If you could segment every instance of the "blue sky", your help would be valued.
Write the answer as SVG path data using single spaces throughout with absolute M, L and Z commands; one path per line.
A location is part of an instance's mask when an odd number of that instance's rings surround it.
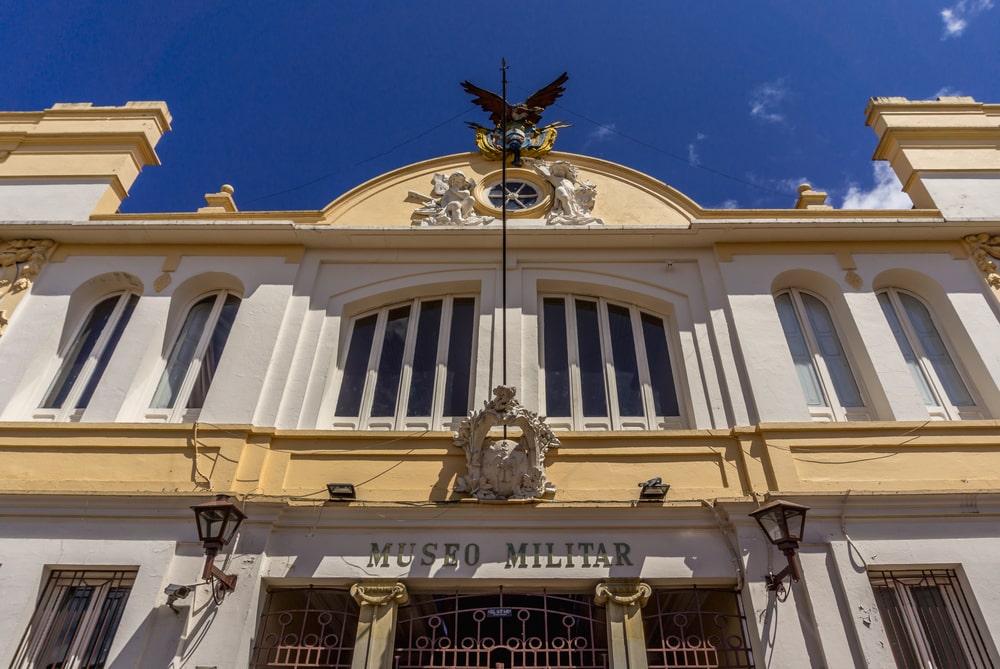
M 706 207 L 792 207 L 801 181 L 828 191 L 834 205 L 909 206 L 890 173 L 870 162 L 877 138 L 864 124 L 865 103 L 872 95 L 932 99 L 938 95 L 969 95 L 983 102 L 1000 103 L 1000 11 L 992 0 L 888 0 L 803 3 L 781 0 L 562 2 L 496 5 L 464 2 L 237 2 L 116 0 L 59 2 L 0 0 L 0 40 L 5 56 L 0 71 L 0 108 L 11 111 L 44 109 L 59 101 L 118 105 L 130 100 L 166 100 L 175 119 L 157 150 L 164 165 L 145 169 L 121 209 L 125 212 L 191 211 L 204 204 L 203 194 L 230 182 L 242 210 L 318 209 L 356 185 L 386 171 L 435 156 L 474 150 L 473 136 L 464 121 L 488 122 L 458 85 L 465 79 L 499 92 L 501 56 L 507 59 L 510 98 L 520 100 L 567 70 L 567 94 L 543 115 L 543 123 L 564 119 L 574 126 L 561 131 L 556 148 L 621 163 L 664 181 Z

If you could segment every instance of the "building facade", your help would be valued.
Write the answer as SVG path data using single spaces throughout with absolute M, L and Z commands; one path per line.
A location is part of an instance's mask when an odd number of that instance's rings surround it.
M 405 166 L 361 185 L 318 211 L 241 212 L 226 185 L 195 212 L 123 215 L 116 210 L 172 121 L 165 104 L 57 105 L 42 112 L 0 113 L 0 590 L 0 665 L 12 667 L 351 668 L 478 667 L 1000 667 L 1000 273 L 1000 107 L 964 98 L 873 98 L 866 117 L 880 140 L 874 158 L 889 161 L 916 206 L 908 210 L 837 210 L 806 185 L 792 210 L 710 210 L 647 175 L 591 157 L 540 150 L 505 168 L 486 149 Z M 802 578 L 769 589 L 767 576 L 790 564 L 749 514 L 776 499 L 809 507 L 795 557 Z M 191 509 L 221 493 L 247 518 L 212 563 L 230 583 L 210 572 Z

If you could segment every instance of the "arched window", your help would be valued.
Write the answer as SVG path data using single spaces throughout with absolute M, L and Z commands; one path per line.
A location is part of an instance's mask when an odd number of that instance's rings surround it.
M 930 311 L 924 303 L 913 295 L 894 288 L 890 288 L 878 293 L 878 299 L 914 381 L 932 417 L 946 420 L 975 419 L 984 418 L 971 389 L 966 383 L 935 323 Z
M 138 296 L 130 292 L 123 292 L 104 298 L 91 309 L 68 347 L 62 355 L 59 369 L 45 394 L 36 416 L 43 416 L 58 420 L 79 420 L 105 370 L 138 301 Z
M 241 299 L 225 290 L 201 298 L 189 309 L 179 333 L 173 344 L 151 402 L 151 410 L 148 417 L 161 418 L 172 421 L 193 419 L 202 408 L 238 310 Z
M 447 296 L 428 299 L 418 299 L 359 316 L 353 320 L 335 412 L 334 427 L 353 429 L 433 429 L 448 426 L 467 415 L 471 399 L 471 381 L 476 319 L 476 298 Z
M 601 298 L 570 295 L 542 297 L 542 361 L 544 380 L 542 385 L 544 412 L 551 426 L 567 429 L 652 429 L 681 426 L 681 420 L 669 349 L 665 319 L 631 305 L 613 303 Z
M 817 420 L 869 420 L 871 416 L 827 306 L 817 296 L 795 289 L 776 295 L 775 301 L 779 317 L 811 415 Z

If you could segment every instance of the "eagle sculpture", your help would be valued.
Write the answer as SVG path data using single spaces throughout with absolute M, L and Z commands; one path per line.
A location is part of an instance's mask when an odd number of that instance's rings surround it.
M 568 75 L 565 71 L 556 80 L 532 94 L 524 102 L 513 105 L 507 104 L 504 110 L 504 100 L 498 95 L 477 86 L 467 80 L 461 83 L 464 90 L 471 95 L 475 96 L 473 103 L 479 105 L 482 109 L 490 114 L 490 120 L 496 127 L 500 127 L 505 118 L 509 120 L 526 121 L 534 125 L 541 121 L 541 113 L 547 107 L 553 104 L 565 91 L 563 85 L 568 79 Z
M 562 86 L 569 78 L 565 72 L 554 81 L 531 95 L 523 102 L 512 105 L 506 103 L 501 96 L 476 86 L 468 81 L 461 82 L 463 89 L 474 97 L 473 102 L 489 113 L 493 127 L 489 128 L 474 122 L 466 123 L 476 131 L 476 142 L 480 151 L 488 160 L 500 160 L 506 152 L 513 157 L 513 164 L 520 167 L 522 154 L 532 158 L 538 158 L 550 151 L 555 141 L 558 128 L 568 127 L 562 120 L 543 127 L 538 127 L 542 112 L 559 98 L 566 89 Z

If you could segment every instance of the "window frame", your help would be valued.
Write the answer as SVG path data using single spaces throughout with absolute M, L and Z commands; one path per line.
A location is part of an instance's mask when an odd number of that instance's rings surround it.
M 678 381 L 679 370 L 676 342 L 673 337 L 672 319 L 668 315 L 647 309 L 636 304 L 594 295 L 545 291 L 539 294 L 539 331 L 538 335 L 539 357 L 539 404 L 548 424 L 554 429 L 582 431 L 597 430 L 649 430 L 682 428 L 685 423 L 684 407 Z M 606 410 L 606 416 L 584 416 L 581 367 L 576 312 L 577 300 L 596 303 Z M 547 299 L 563 299 L 568 372 L 570 416 L 557 416 L 548 411 L 547 386 L 547 366 L 545 358 L 545 303 Z M 639 387 L 644 412 L 643 416 L 621 416 L 608 309 L 609 305 L 628 310 L 637 368 Z M 658 319 L 662 324 L 671 375 L 671 383 L 678 412 L 675 416 L 656 415 L 651 376 L 642 323 L 643 314 Z
M 905 568 L 897 569 L 871 567 L 868 571 L 868 579 L 890 649 L 897 665 L 903 667 L 952 666 L 952 660 L 960 659 L 965 667 L 997 668 L 995 651 L 989 641 L 988 631 L 956 569 L 952 568 Z M 914 593 L 918 590 L 934 590 L 933 602 L 918 599 Z M 948 656 L 943 664 L 937 663 L 942 655 Z
M 11 664 L 11 669 L 32 669 L 38 666 L 52 666 L 53 660 L 67 669 L 86 669 L 99 666 L 109 666 L 106 661 L 135 583 L 138 568 L 88 567 L 76 569 L 54 569 L 49 572 Z M 87 600 L 82 607 L 76 607 L 77 591 L 90 588 Z M 120 601 L 109 606 L 113 596 Z
M 355 314 L 348 319 L 344 344 L 338 354 L 337 376 L 332 404 L 332 429 L 389 431 L 396 430 L 416 430 L 455 429 L 467 415 L 475 393 L 475 379 L 479 346 L 480 296 L 463 292 L 431 295 L 422 295 Z M 423 304 L 441 301 L 441 313 L 438 327 L 431 407 L 431 414 L 427 416 L 407 416 L 412 385 L 414 357 Z M 472 314 L 468 390 L 465 412 L 460 415 L 444 415 L 445 386 L 447 381 L 455 300 L 472 299 Z M 385 332 L 390 312 L 405 307 L 410 308 L 395 399 L 395 410 L 392 416 L 371 416 L 378 379 L 379 364 L 382 359 Z M 376 322 L 364 374 L 364 381 L 357 413 L 353 415 L 338 415 L 342 389 L 346 378 L 346 368 L 357 323 L 374 315 Z
M 925 399 L 924 404 L 931 418 L 938 420 L 975 420 L 987 418 L 983 402 L 950 341 L 946 333 L 940 326 L 940 320 L 935 314 L 928 302 L 913 292 L 895 287 L 887 287 L 877 291 L 877 297 L 885 296 L 888 300 L 913 355 L 928 391 L 932 394 L 937 404 L 928 404 Z M 934 364 L 927 355 L 923 344 L 901 299 L 902 294 L 914 300 L 924 308 L 951 364 L 973 403 L 969 405 L 959 405 L 952 402 L 947 388 L 938 374 Z M 914 382 L 920 396 L 920 384 L 915 377 Z M 907 366 L 912 374 L 914 370 L 907 361 Z M 885 305 L 879 300 L 884 315 Z M 906 358 L 905 353 L 901 350 L 901 354 Z
M 810 415 L 815 422 L 840 422 L 869 421 L 875 418 L 871 400 L 861 376 L 853 363 L 851 355 L 829 303 L 819 295 L 811 291 L 790 287 L 774 293 L 775 308 L 780 314 L 779 297 L 788 296 L 800 335 L 805 343 L 812 365 L 812 369 L 826 405 L 810 405 L 806 388 L 802 388 Z M 808 308 L 803 299 L 803 294 L 819 302 L 833 326 L 833 331 L 861 401 L 861 406 L 848 406 L 844 405 L 809 316 Z M 782 323 L 782 332 L 791 353 L 791 345 Z M 801 377 L 798 382 L 802 387 Z
M 153 392 L 144 415 L 147 420 L 170 422 L 189 422 L 197 419 L 204 407 L 188 407 L 192 393 L 204 363 L 205 355 L 220 323 L 220 317 L 230 298 L 236 299 L 236 309 L 217 362 L 205 392 L 208 393 L 236 321 L 242 302 L 242 296 L 233 290 L 223 289 L 200 294 L 189 302 L 178 325 L 168 352 L 159 365 Z M 154 406 L 168 372 L 175 350 L 183 338 L 188 321 L 194 308 L 211 297 L 214 297 L 213 305 L 204 323 L 196 345 L 171 406 L 161 407 Z
M 126 289 L 105 294 L 92 302 L 77 326 L 73 335 L 58 356 L 58 365 L 32 416 L 35 419 L 60 422 L 81 420 L 87 406 L 78 406 L 80 398 L 91 383 L 99 384 L 101 379 L 140 298 L 139 294 L 132 290 Z M 45 406 L 53 396 L 66 386 L 68 379 L 62 378 L 83 352 L 79 350 L 72 360 L 67 356 L 79 346 L 84 335 L 84 329 L 90 322 L 99 306 L 112 299 L 117 300 L 112 310 L 74 380 L 69 383 L 69 387 L 60 406 Z M 104 365 L 98 366 L 107 353 Z M 113 345 L 109 352 L 108 347 L 113 339 Z

